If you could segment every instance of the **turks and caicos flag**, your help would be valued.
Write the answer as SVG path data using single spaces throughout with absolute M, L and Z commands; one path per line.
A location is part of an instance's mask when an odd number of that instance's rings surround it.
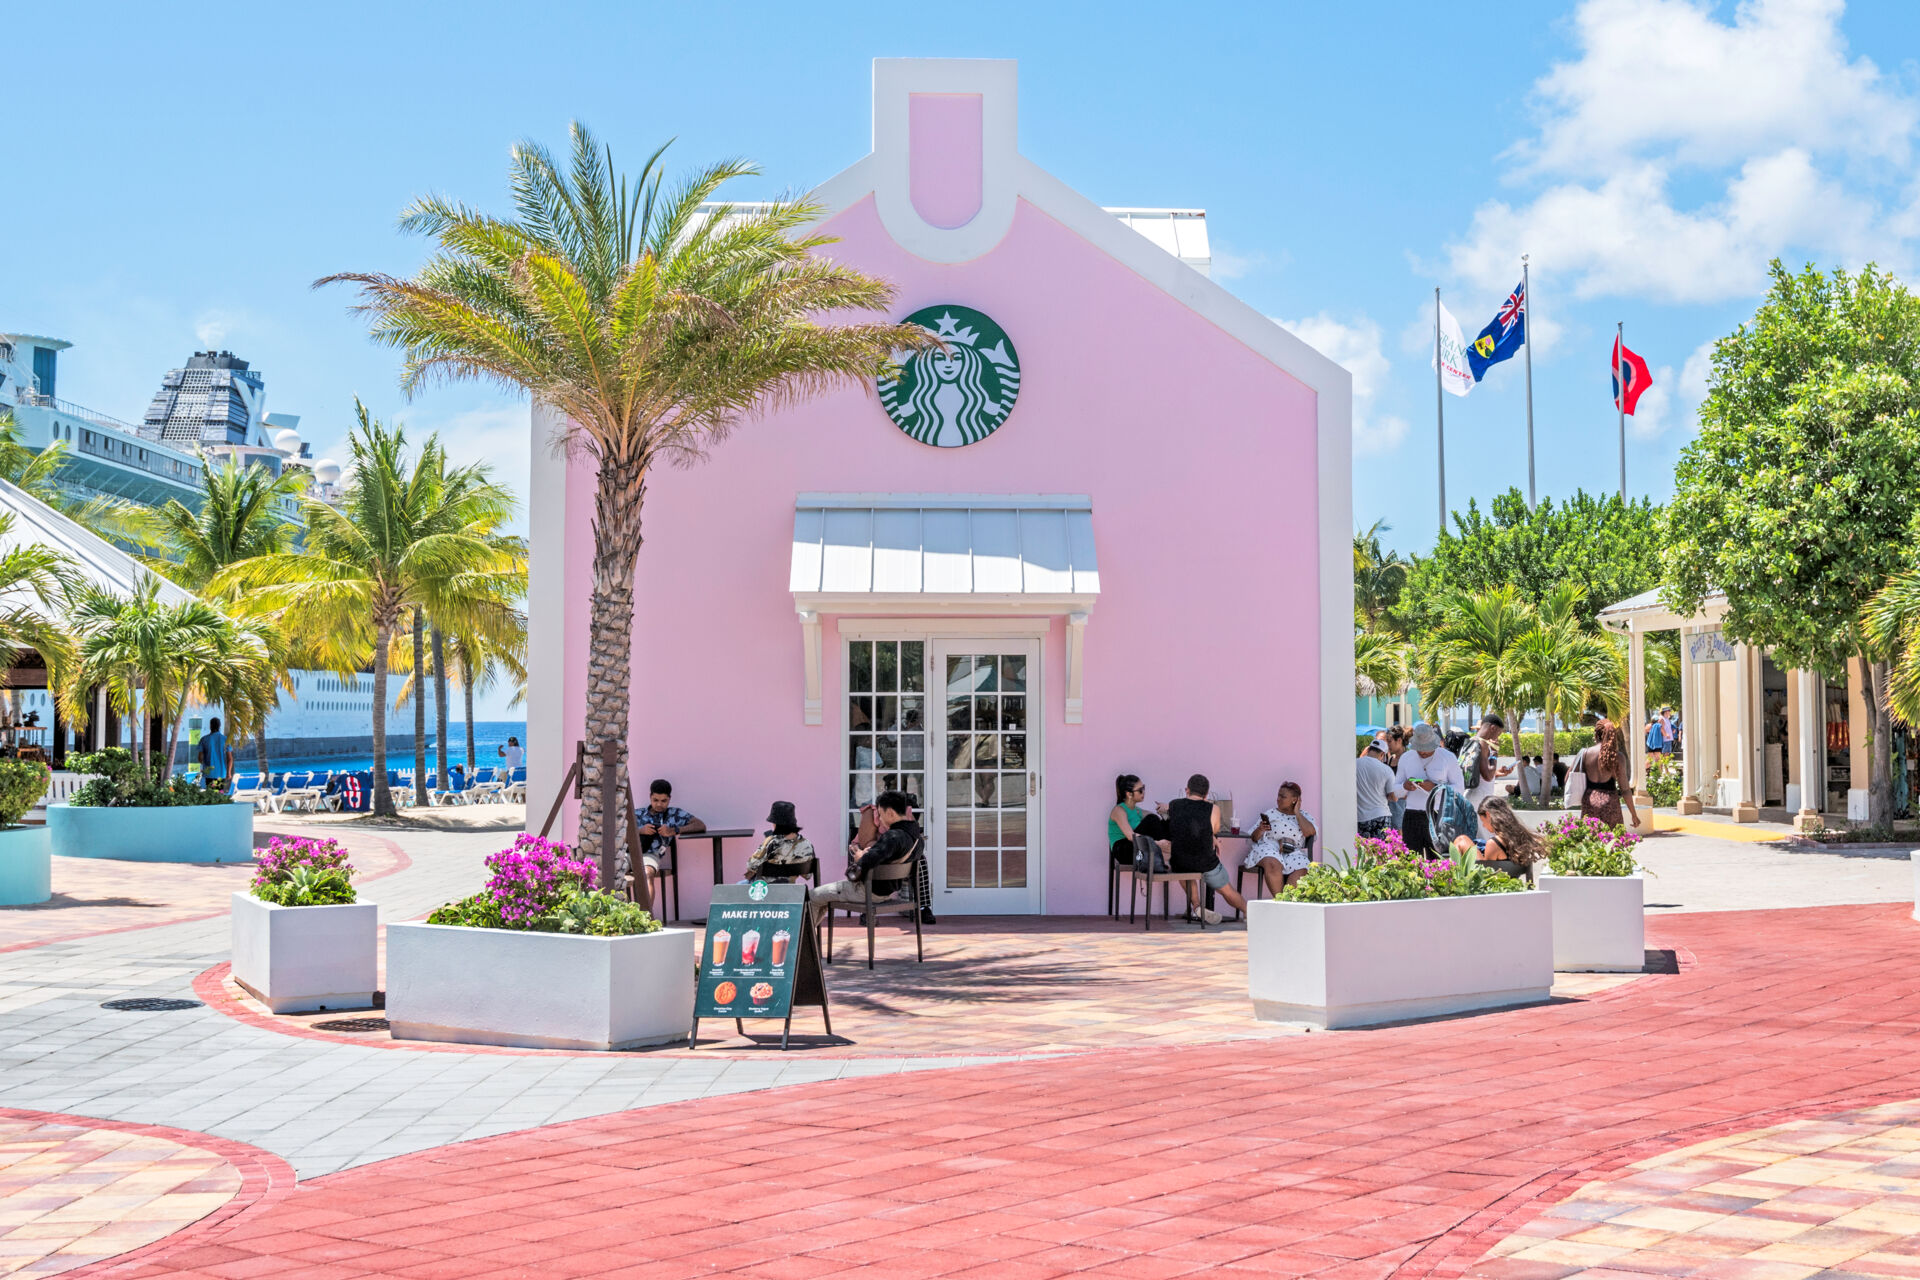
M 1626 347 L 1620 338 L 1616 337 L 1612 355 L 1613 395 L 1617 407 L 1627 415 L 1633 415 L 1640 398 L 1653 383 L 1645 359 Z
M 1526 286 L 1524 281 L 1510 293 L 1499 309 L 1495 318 L 1479 333 L 1467 352 L 1470 371 L 1475 382 L 1482 380 L 1491 367 L 1516 355 L 1527 340 L 1527 311 Z

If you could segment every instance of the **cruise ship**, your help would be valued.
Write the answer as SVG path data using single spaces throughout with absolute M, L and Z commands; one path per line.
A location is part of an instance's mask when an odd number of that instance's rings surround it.
M 0 410 L 11 410 L 23 444 L 36 452 L 63 441 L 70 461 L 59 476 L 62 486 L 78 497 L 105 496 L 157 507 L 173 500 L 198 508 L 204 469 L 232 458 L 279 475 L 294 469 L 310 476 L 308 492 L 324 501 L 338 501 L 343 469 L 331 459 L 316 459 L 298 431 L 298 415 L 266 412 L 263 374 L 228 351 L 196 351 L 182 367 L 168 371 L 137 425 L 60 397 L 60 355 L 73 344 L 52 336 L 0 333 Z M 268 720 L 267 737 L 270 752 L 298 751 L 305 756 L 366 751 L 371 735 L 371 675 L 348 681 L 331 672 L 297 670 L 291 673 L 294 690 Z M 44 725 L 54 721 L 45 691 L 27 690 L 11 694 L 20 716 L 37 710 Z M 411 745 L 410 716 L 393 720 L 397 743 Z M 299 502 L 283 497 L 281 514 L 289 524 L 299 521 Z M 218 714 L 218 708 L 198 708 L 194 715 Z

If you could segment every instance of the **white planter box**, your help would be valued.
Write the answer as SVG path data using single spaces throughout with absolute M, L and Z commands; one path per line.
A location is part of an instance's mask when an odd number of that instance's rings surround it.
M 245 892 L 234 892 L 231 911 L 232 973 L 237 981 L 275 1013 L 371 1008 L 377 988 L 377 905 L 363 904 L 287 907 L 266 903 Z
M 1645 966 L 1644 876 L 1638 875 L 1615 877 L 1558 876 L 1542 874 L 1538 883 L 1552 898 L 1554 968 L 1561 971 L 1640 972 Z
M 1544 1002 L 1549 999 L 1554 974 L 1550 895 L 1536 890 L 1503 894 L 1328 905 L 1257 900 L 1250 902 L 1248 952 L 1249 986 L 1257 1018 L 1302 1023 L 1332 1029 Z
M 614 938 L 406 923 L 387 926 L 386 1013 L 394 1038 L 523 1047 L 613 1050 L 685 1039 L 691 1030 L 695 987 L 695 931 L 683 928 Z

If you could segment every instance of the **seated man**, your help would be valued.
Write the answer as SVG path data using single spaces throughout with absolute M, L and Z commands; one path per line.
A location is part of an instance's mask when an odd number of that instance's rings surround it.
M 1244 914 L 1246 910 L 1246 901 L 1231 885 L 1232 876 L 1220 862 L 1217 851 L 1219 810 L 1208 798 L 1211 783 L 1205 775 L 1195 774 L 1188 780 L 1185 797 L 1172 802 L 1168 809 L 1167 820 L 1171 835 L 1170 867 L 1173 872 L 1202 872 L 1204 884 Z M 1189 915 L 1196 913 L 1207 924 L 1219 923 L 1222 917 L 1216 910 L 1205 907 L 1193 882 L 1183 881 L 1182 886 L 1189 899 Z
M 888 791 L 879 795 L 874 802 L 877 833 L 871 844 L 863 847 L 857 840 L 849 845 L 848 878 L 825 884 L 813 891 L 811 901 L 819 911 L 831 905 L 859 903 L 865 900 L 865 879 L 875 867 L 905 861 L 921 842 L 921 828 L 908 815 L 912 806 L 907 797 L 899 791 Z M 911 880 L 890 881 L 888 892 L 877 896 L 879 900 L 891 899 L 912 888 Z
M 643 847 L 642 859 L 647 874 L 649 901 L 657 901 L 661 862 L 670 841 L 677 835 L 698 833 L 707 830 L 704 822 L 683 809 L 672 804 L 672 785 L 666 779 L 656 779 L 650 784 L 650 807 L 638 811 L 636 816 Z
M 785 801 L 775 801 L 766 820 L 773 825 L 773 829 L 751 857 L 746 868 L 745 878 L 748 882 L 759 879 L 782 883 L 791 883 L 805 873 L 815 858 L 814 846 L 800 833 L 794 803 Z

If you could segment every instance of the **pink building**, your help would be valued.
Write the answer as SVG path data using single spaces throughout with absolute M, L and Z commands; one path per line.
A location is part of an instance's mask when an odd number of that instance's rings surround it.
M 1018 152 L 1016 66 L 1012 61 L 877 60 L 872 152 L 817 190 L 835 256 L 896 283 L 899 310 L 947 336 L 952 354 L 914 357 L 896 382 L 842 393 L 746 426 L 696 469 L 662 471 L 650 483 L 633 654 L 633 778 L 670 777 L 677 801 L 716 826 L 757 826 L 772 799 L 792 800 L 833 876 L 856 804 L 894 785 L 921 797 L 937 912 L 1097 914 L 1107 895 L 1105 819 L 1118 772 L 1143 774 L 1156 801 L 1176 797 L 1190 772 L 1205 772 L 1243 815 L 1268 804 L 1282 779 L 1300 782 L 1328 852 L 1352 844 L 1350 375 L 1120 218 L 1071 190 Z M 529 814 L 543 818 L 584 721 L 592 475 L 552 454 L 554 423 L 535 410 Z M 708 858 L 683 850 L 683 914 L 707 901 Z M 735 877 L 748 849 L 736 842 L 727 869 Z

